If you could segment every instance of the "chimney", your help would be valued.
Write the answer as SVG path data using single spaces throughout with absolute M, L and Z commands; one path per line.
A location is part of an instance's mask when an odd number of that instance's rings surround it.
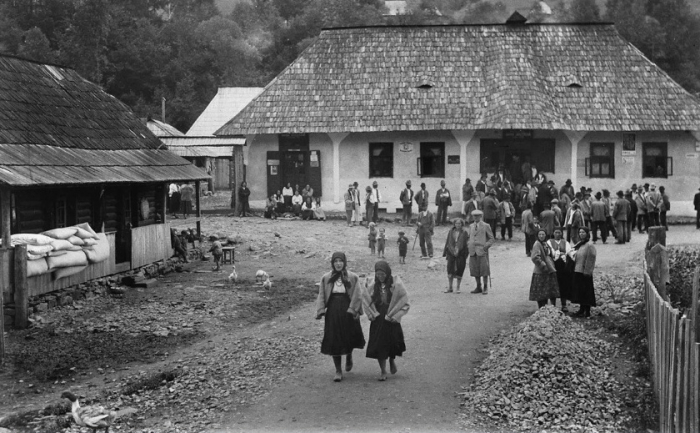
M 506 24 L 511 25 L 524 25 L 527 20 L 527 18 L 526 18 L 517 11 L 516 11 L 506 20 Z

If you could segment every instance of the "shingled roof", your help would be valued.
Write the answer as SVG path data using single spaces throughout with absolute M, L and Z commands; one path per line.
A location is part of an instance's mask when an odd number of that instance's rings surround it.
M 128 182 L 153 182 L 204 179 L 207 175 L 184 159 L 170 153 L 129 108 L 95 84 L 86 80 L 72 69 L 0 55 L 0 183 L 19 186 Z
M 259 96 L 216 133 L 225 135 L 240 134 L 311 133 L 471 129 L 560 129 L 585 131 L 700 130 L 700 103 L 639 51 L 620 36 L 612 24 L 517 24 L 509 25 L 373 27 L 323 30 L 315 42 L 269 84 Z

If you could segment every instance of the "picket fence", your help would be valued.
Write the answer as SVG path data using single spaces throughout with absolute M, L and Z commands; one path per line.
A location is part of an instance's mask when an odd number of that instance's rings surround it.
M 660 429 L 661 433 L 694 433 L 700 431 L 700 399 L 699 395 L 700 363 L 700 345 L 697 341 L 697 313 L 695 308 L 690 318 L 682 314 L 662 298 L 646 270 L 648 265 L 644 262 L 644 285 L 647 310 L 646 315 L 650 358 L 652 365 L 655 391 L 659 401 Z M 698 282 L 699 270 L 695 271 L 693 289 L 693 305 L 698 306 Z

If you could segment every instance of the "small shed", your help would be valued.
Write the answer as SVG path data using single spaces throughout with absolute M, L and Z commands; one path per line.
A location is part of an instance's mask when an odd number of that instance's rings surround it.
M 130 110 L 127 106 L 71 69 L 0 54 L 0 200 L 0 220 L 3 240 L 17 233 L 34 233 L 84 223 L 105 234 L 110 246 L 110 258 L 69 277 L 56 279 L 50 273 L 27 278 L 28 295 L 38 295 L 168 258 L 172 255 L 170 228 L 165 210 L 168 183 L 197 183 L 208 178 L 206 173 L 169 151 Z M 17 272 L 9 273 L 14 254 L 9 242 L 4 242 L 0 255 L 0 287 L 5 301 L 12 300 L 16 293 L 14 285 Z

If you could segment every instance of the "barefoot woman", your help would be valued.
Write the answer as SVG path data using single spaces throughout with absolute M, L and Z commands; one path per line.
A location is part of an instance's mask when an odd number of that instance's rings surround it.
M 320 319 L 325 315 L 324 335 L 321 346 L 321 353 L 332 356 L 336 371 L 334 381 L 339 382 L 343 379 L 342 368 L 342 356 L 346 354 L 346 365 L 345 370 L 349 372 L 353 367 L 352 353 L 353 349 L 362 349 L 366 345 L 359 319 L 362 303 L 358 276 L 346 269 L 347 261 L 344 253 L 336 252 L 331 257 L 332 271 L 323 276 L 320 283 L 318 296 L 316 304 L 316 320 Z
M 390 265 L 382 260 L 375 263 L 375 280 L 363 294 L 362 299 L 363 308 L 370 322 L 370 334 L 366 357 L 378 360 L 381 372 L 379 380 L 384 382 L 387 378 L 386 365 L 387 357 L 389 360 L 391 373 L 395 374 L 397 370 L 394 357 L 402 355 L 406 348 L 400 320 L 409 311 L 409 303 L 407 293 L 399 277 L 392 277 Z

